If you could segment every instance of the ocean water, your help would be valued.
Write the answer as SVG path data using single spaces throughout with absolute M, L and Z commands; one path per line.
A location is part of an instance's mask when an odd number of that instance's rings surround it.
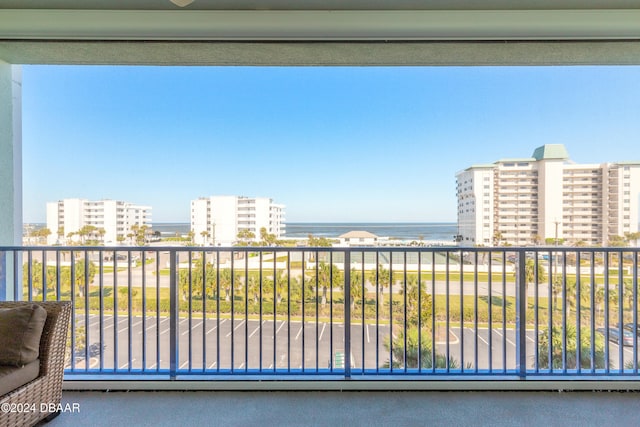
M 381 237 L 386 237 L 399 240 L 452 241 L 454 235 L 458 232 L 456 223 L 357 223 L 352 222 L 346 223 L 327 223 L 291 222 L 286 224 L 285 234 L 284 238 L 307 238 L 309 234 L 318 237 L 336 238 L 350 231 L 367 231 Z M 177 233 L 181 235 L 187 234 L 190 229 L 190 223 L 153 223 L 153 231 L 160 231 L 162 236 L 173 236 Z
M 286 223 L 286 237 L 293 238 L 306 238 L 310 233 L 317 237 L 323 237 L 336 238 L 345 233 L 352 231 L 367 231 L 381 237 L 388 237 L 392 239 L 405 240 L 446 241 L 453 241 L 453 237 L 457 232 L 457 223 Z

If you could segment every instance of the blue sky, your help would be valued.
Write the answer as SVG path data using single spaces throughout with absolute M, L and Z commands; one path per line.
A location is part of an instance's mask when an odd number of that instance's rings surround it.
M 152 206 L 154 222 L 188 222 L 190 200 L 203 196 L 226 194 L 270 197 L 286 206 L 288 222 L 456 221 L 455 173 L 474 163 L 489 163 L 504 157 L 529 157 L 535 148 L 546 143 L 565 143 L 572 160 L 581 164 L 640 159 L 640 67 L 183 67 L 23 66 L 23 160 L 24 222 L 45 222 L 46 202 L 65 198 L 116 199 Z

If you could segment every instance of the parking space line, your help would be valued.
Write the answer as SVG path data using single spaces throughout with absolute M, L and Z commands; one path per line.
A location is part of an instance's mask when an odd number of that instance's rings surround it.
M 200 323 L 194 325 L 193 324 L 191 329 L 184 330 L 186 331 L 181 334 L 183 336 L 187 334 L 188 333 L 189 333 L 195 328 L 201 325 L 199 324 L 202 324 L 202 321 L 200 321 Z
M 321 341 L 326 327 L 326 323 L 323 323 L 322 331 L 321 331 L 318 341 Z
M 233 331 L 237 330 L 238 328 L 242 326 L 242 324 L 246 321 L 242 320 L 240 324 L 234 328 L 233 327 Z M 232 332 L 230 331 L 226 336 L 226 337 L 230 337 Z
M 207 335 L 214 331 L 218 326 L 217 321 L 216 324 L 206 333 Z M 226 320 L 226 319 L 222 319 L 219 323 L 221 326 Z
M 506 342 L 507 342 L 513 346 L 516 347 L 516 344 L 513 342 L 511 340 L 501 333 L 499 329 L 494 329 L 495 332 L 499 335 L 504 338 Z
M 302 333 L 304 326 L 302 326 L 296 336 L 295 339 L 297 341 Z
M 124 369 L 128 367 L 129 363 L 130 362 L 128 362 L 124 364 L 118 369 Z M 133 364 L 133 363 L 136 359 L 134 358 L 132 359 L 131 359 L 130 363 Z
M 261 327 L 259 324 L 254 331 L 249 335 L 249 338 L 253 337 L 256 333 L 257 332 L 261 329 Z
M 276 334 L 277 335 L 284 325 L 285 323 L 286 322 L 282 321 L 280 327 L 277 329 Z
M 234 330 L 236 330 L 242 326 L 245 322 L 245 320 L 242 320 L 239 325 L 234 328 Z
M 477 334 L 477 338 L 488 346 L 489 343 L 485 339 L 480 336 L 480 334 Z M 464 328 L 470 330 L 475 333 L 475 330 L 474 330 L 470 328 Z

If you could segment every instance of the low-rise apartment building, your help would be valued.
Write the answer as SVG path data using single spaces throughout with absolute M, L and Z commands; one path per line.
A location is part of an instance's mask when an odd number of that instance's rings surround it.
M 627 162 L 592 164 L 576 164 L 570 160 L 566 148 L 560 144 L 547 144 L 536 149 L 530 158 L 503 159 L 491 164 L 474 165 L 457 173 L 458 223 L 460 244 L 464 246 L 509 244 L 522 245 L 557 243 L 596 245 L 608 245 L 612 236 L 621 236 L 638 231 L 638 197 L 640 193 L 640 162 Z
M 261 238 L 261 229 L 265 229 L 268 234 L 272 234 L 279 239 L 284 235 L 284 205 L 274 203 L 272 199 L 264 197 L 227 196 L 219 195 L 218 196 L 204 197 L 191 201 L 191 230 L 194 234 L 194 242 L 199 245 L 212 246 L 229 246 L 240 240 L 237 235 L 242 232 L 251 233 L 255 236 L 244 240 L 258 242 Z

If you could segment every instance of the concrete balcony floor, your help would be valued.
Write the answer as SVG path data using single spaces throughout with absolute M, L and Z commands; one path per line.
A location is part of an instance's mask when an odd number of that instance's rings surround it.
M 417 391 L 404 392 L 388 391 L 343 392 L 335 391 L 191 391 L 134 391 L 128 392 L 64 391 L 63 403 L 79 403 L 80 413 L 63 413 L 47 425 L 51 427 L 80 426 L 155 426 L 362 426 L 531 426 L 576 426 L 637 425 L 640 415 L 639 394 L 635 392 L 493 392 L 489 391 L 451 392 Z

